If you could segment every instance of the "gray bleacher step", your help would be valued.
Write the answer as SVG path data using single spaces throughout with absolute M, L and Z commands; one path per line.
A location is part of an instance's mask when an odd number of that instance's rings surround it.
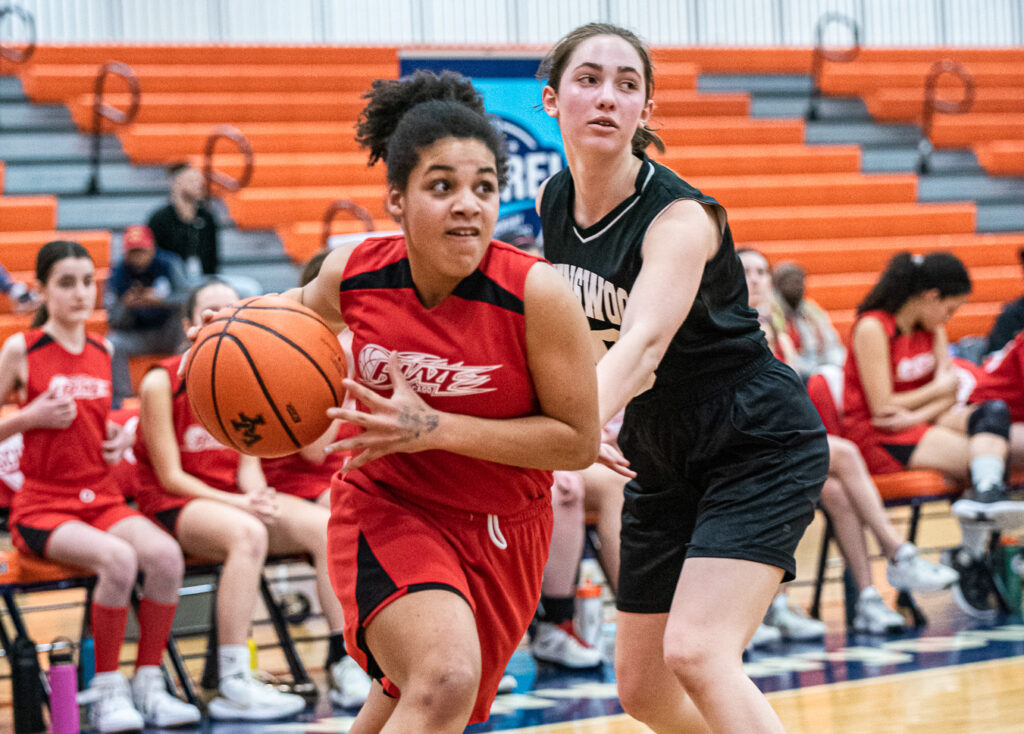
M 130 195 L 107 195 L 102 194 L 95 196 L 78 196 L 64 195 L 58 197 L 58 227 L 62 229 L 120 229 L 130 224 L 145 223 L 153 211 L 167 202 L 166 194 Z
M 733 74 L 701 74 L 698 79 L 698 92 L 746 92 L 756 95 L 798 96 L 802 95 L 805 99 L 809 96 L 811 88 L 811 80 L 809 75 Z
M 862 171 L 875 173 L 888 172 L 917 172 L 918 154 L 916 143 L 912 146 L 864 146 L 861 150 Z M 973 152 L 964 150 L 936 150 L 930 157 L 930 170 L 940 175 L 951 172 L 967 174 L 968 173 L 983 172 Z
M 224 264 L 221 268 L 221 273 L 227 276 L 238 275 L 253 278 L 260 284 L 263 292 L 279 293 L 297 286 L 301 272 L 301 268 L 287 260 L 283 260 L 275 263 L 256 263 L 244 265 Z
M 14 76 L 0 76 L 0 100 L 5 101 L 24 101 L 26 98 L 19 78 Z
M 1024 232 L 1024 206 L 1019 202 L 990 203 L 984 202 L 978 202 L 977 207 L 976 230 L 980 232 Z
M 50 193 L 58 195 L 84 193 L 91 178 L 91 166 L 82 162 L 60 163 L 13 163 L 6 164 L 4 180 L 4 194 L 23 194 Z M 101 166 L 99 179 L 100 191 L 106 193 L 166 194 L 170 187 L 170 180 L 165 168 L 161 166 L 136 166 L 126 163 L 105 163 Z
M 0 102 L 0 131 L 11 131 L 29 132 L 46 130 L 61 131 L 66 131 L 75 129 L 69 110 L 63 105 L 39 105 L 26 102 Z
M 277 234 L 271 230 L 241 230 L 231 227 L 224 227 L 219 232 L 219 245 L 221 260 L 226 263 L 235 263 L 239 265 L 243 265 L 248 262 L 272 262 L 278 260 L 290 260 L 284 251 L 283 245 Z
M 71 161 L 80 162 L 89 160 L 91 147 L 90 137 L 74 132 L 5 132 L 0 129 L 0 156 L 6 163 L 34 162 Z M 104 160 L 119 161 L 128 161 L 127 157 L 124 153 L 115 135 L 104 135 L 101 139 L 101 153 Z
M 751 99 L 751 115 L 755 118 L 804 118 L 809 108 L 809 101 L 806 95 L 793 96 L 789 95 L 785 96 L 754 94 Z M 871 117 L 863 101 L 858 98 L 822 98 L 818 105 L 818 119 L 824 121 L 840 120 L 845 121 L 870 121 Z
M 988 204 L 1005 203 L 1015 203 L 1024 206 L 1024 178 L 999 178 L 989 177 L 980 171 L 976 173 L 952 173 L 920 176 L 918 180 L 918 200 L 924 202 L 959 201 L 969 199 Z
M 804 141 L 809 144 L 834 145 L 850 144 L 865 145 L 902 145 L 909 144 L 916 145 L 921 135 L 920 130 L 917 126 L 900 124 L 888 125 L 881 125 L 868 121 L 807 121 Z

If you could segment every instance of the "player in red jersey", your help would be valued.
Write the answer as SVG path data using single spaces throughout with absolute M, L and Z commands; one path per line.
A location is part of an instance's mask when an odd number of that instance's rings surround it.
M 1013 528 L 1024 524 L 1024 503 L 1007 499 L 1004 482 L 1011 415 L 1003 400 L 990 400 L 967 406 L 957 404 L 959 380 L 949 357 L 944 325 L 969 295 L 972 286 L 966 268 L 953 254 L 938 252 L 920 256 L 903 253 L 894 256 L 870 293 L 859 306 L 845 369 L 844 404 L 844 433 L 859 446 L 872 473 L 894 472 L 906 467 L 935 469 L 972 483 L 970 489 L 952 507 L 963 526 L 964 552 L 953 553 L 953 565 L 961 576 L 955 595 L 966 612 L 986 616 L 990 610 L 988 577 L 980 566 L 991 528 Z
M 224 561 L 217 595 L 219 695 L 207 705 L 212 717 L 222 719 L 268 720 L 295 714 L 306 706 L 300 696 L 282 693 L 252 678 L 246 641 L 258 598 L 259 580 L 267 553 L 310 553 L 317 568 L 317 582 L 321 606 L 331 631 L 341 633 L 344 619 L 327 574 L 326 530 L 329 510 L 293 496 L 280 494 L 267 484 L 258 459 L 221 445 L 194 419 L 178 368 L 183 357 L 177 356 L 150 370 L 142 381 L 139 435 L 136 451 L 139 471 L 139 507 L 175 536 L 188 555 Z M 237 300 L 237 294 L 222 281 L 211 280 L 193 290 L 188 303 L 189 314 L 184 324 L 187 329 L 204 309 L 214 311 Z M 361 691 L 349 691 L 349 705 L 360 705 L 369 691 L 369 681 L 363 676 Z
M 111 350 L 101 337 L 86 332 L 85 325 L 97 299 L 93 262 L 87 250 L 78 243 L 57 240 L 44 245 L 37 255 L 36 272 L 44 305 L 37 314 L 32 328 L 9 338 L 0 351 L 0 396 L 17 390 L 21 410 L 0 421 L 0 441 L 20 431 L 25 445 L 20 467 L 25 479 L 21 490 L 14 496 L 10 521 L 13 543 L 20 551 L 85 568 L 97 575 L 90 612 L 95 649 L 96 673 L 84 698 L 92 704 L 90 715 L 94 726 L 101 732 L 141 729 L 143 725 L 172 726 L 198 722 L 199 710 L 169 695 L 159 665 L 173 623 L 184 566 L 181 552 L 172 538 L 128 506 L 110 471 L 128 446 L 125 433 L 108 418 L 111 400 Z M 144 574 L 143 597 L 138 610 L 140 633 L 135 677 L 131 687 L 118 669 L 131 591 L 140 572 Z
M 596 459 L 599 441 L 595 377 L 583 315 L 559 275 L 537 258 L 491 240 L 506 170 L 503 140 L 484 115 L 482 100 L 468 81 L 455 75 L 420 72 L 404 80 L 375 82 L 358 128 L 358 140 L 387 165 L 387 208 L 402 225 L 403 235 L 369 240 L 332 251 L 315 280 L 286 294 L 319 312 L 339 333 L 346 324 L 352 331 L 356 379 L 344 382 L 361 409 L 332 409 L 328 414 L 359 426 L 360 434 L 331 447 L 356 452 L 345 473 L 334 479 L 329 540 L 334 585 L 345 610 L 348 649 L 377 681 L 350 732 L 462 732 L 467 723 L 485 720 L 506 664 L 522 638 L 536 608 L 551 532 L 551 469 L 583 469 Z

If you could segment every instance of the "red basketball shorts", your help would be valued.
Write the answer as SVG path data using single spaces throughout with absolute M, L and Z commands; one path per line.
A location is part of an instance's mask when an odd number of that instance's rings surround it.
M 518 515 L 502 516 L 464 513 L 455 509 L 435 506 L 427 508 L 379 488 L 368 491 L 336 476 L 332 484 L 332 511 L 328 533 L 328 550 L 332 585 L 344 609 L 346 646 L 349 654 L 373 677 L 380 680 L 388 694 L 397 697 L 401 692 L 386 676 L 366 644 L 364 631 L 384 607 L 406 594 L 429 589 L 447 589 L 465 599 L 474 612 L 482 659 L 481 680 L 470 723 L 485 722 L 507 663 L 521 641 L 536 610 L 551 539 L 552 517 L 550 497 L 540 498 Z
M 20 551 L 45 557 L 47 544 L 53 531 L 62 524 L 73 521 L 79 521 L 104 531 L 125 518 L 135 516 L 144 517 L 141 513 L 127 505 L 124 497 L 115 485 L 97 487 L 97 491 L 83 489 L 76 493 L 46 491 L 32 487 L 27 481 L 21 492 L 16 495 L 11 510 L 10 525 L 13 545 Z

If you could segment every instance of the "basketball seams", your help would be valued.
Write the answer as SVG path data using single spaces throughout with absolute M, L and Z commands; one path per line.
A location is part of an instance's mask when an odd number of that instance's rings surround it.
M 339 404 L 338 397 L 334 382 L 326 373 L 318 362 L 302 347 L 298 344 L 271 327 L 239 317 L 231 317 L 229 323 L 236 323 L 243 324 L 258 328 L 278 338 L 290 346 L 307 360 L 317 371 L 321 375 L 332 395 L 335 405 Z M 224 333 L 229 333 L 226 325 Z

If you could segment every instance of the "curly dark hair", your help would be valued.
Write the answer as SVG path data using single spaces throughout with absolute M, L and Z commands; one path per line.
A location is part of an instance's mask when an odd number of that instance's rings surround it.
M 356 142 L 370 151 L 369 166 L 383 159 L 387 166 L 387 182 L 404 190 L 410 174 L 418 162 L 420 150 L 445 137 L 481 140 L 494 155 L 499 183 L 503 188 L 507 178 L 507 154 L 504 136 L 488 119 L 481 96 L 469 79 L 448 70 L 439 75 L 430 71 L 421 70 L 399 80 L 377 79 L 363 98 L 370 100 L 361 114 L 357 127 Z

